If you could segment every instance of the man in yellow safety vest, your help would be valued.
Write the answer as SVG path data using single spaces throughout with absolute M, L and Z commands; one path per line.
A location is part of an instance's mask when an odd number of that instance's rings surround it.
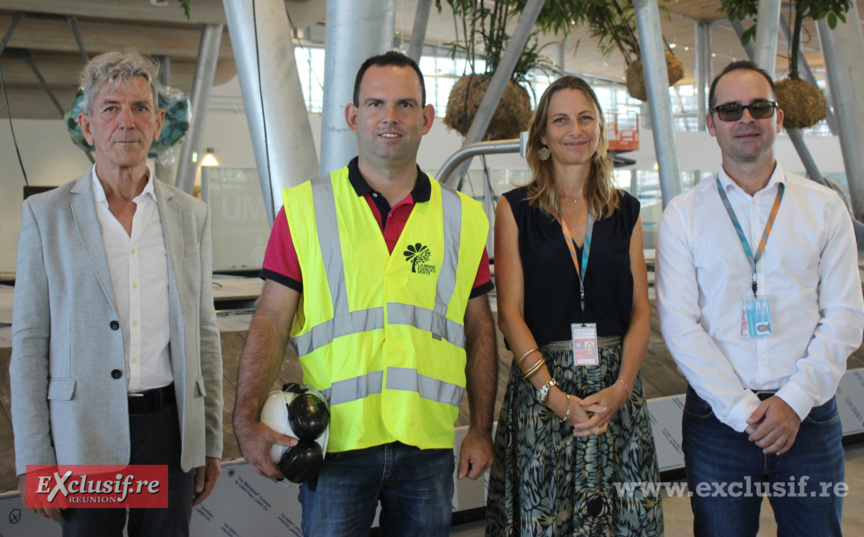
M 300 485 L 304 535 L 367 535 L 380 500 L 380 527 L 385 534 L 448 535 L 452 513 L 454 427 L 463 393 L 467 388 L 472 424 L 461 446 L 458 477 L 480 478 L 492 462 L 491 426 L 497 382 L 497 360 L 493 324 L 486 294 L 493 288 L 485 246 L 489 224 L 478 202 L 441 185 L 418 169 L 416 158 L 421 140 L 433 125 L 434 108 L 426 104 L 423 77 L 415 61 L 401 54 L 390 52 L 368 59 L 360 68 L 355 82 L 353 103 L 346 105 L 346 123 L 357 136 L 359 155 L 344 168 L 283 191 L 283 207 L 274 223 L 263 267 L 264 288 L 241 359 L 233 427 L 244 455 L 260 474 L 275 479 L 283 477 L 270 460 L 271 445 L 293 446 L 298 440 L 278 433 L 259 421 L 259 411 L 280 367 L 289 337 L 299 356 L 305 383 L 327 396 L 331 413 L 328 452 L 314 486 Z

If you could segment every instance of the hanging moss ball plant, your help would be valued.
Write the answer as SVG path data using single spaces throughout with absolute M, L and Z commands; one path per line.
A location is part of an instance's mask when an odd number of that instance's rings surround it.
M 647 91 L 645 85 L 644 75 L 641 58 L 637 58 L 628 65 L 626 72 L 626 83 L 629 95 L 634 98 L 644 101 L 648 101 Z M 684 74 L 684 70 L 683 63 L 673 54 L 667 50 L 665 55 L 668 77 L 668 83 L 670 87 L 683 78 Z
M 511 139 L 518 138 L 520 133 L 527 130 L 531 117 L 531 106 L 528 92 L 521 86 L 509 80 L 484 137 L 483 141 Z M 449 128 L 456 131 L 463 136 L 467 134 L 482 100 L 491 81 L 491 76 L 475 75 L 467 75 L 459 79 L 450 92 L 444 123 Z
M 784 112 L 783 127 L 789 129 L 801 129 L 810 127 L 822 120 L 826 117 L 827 104 L 826 99 L 821 89 L 807 81 L 801 80 L 785 79 L 775 83 L 778 105 Z

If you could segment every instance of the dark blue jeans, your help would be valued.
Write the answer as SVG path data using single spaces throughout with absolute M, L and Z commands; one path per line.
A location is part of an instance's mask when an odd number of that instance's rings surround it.
M 844 479 L 845 472 L 844 451 L 841 444 L 842 430 L 834 397 L 823 405 L 814 408 L 802 422 L 793 447 L 783 455 L 766 454 L 748 438 L 747 433 L 739 433 L 716 419 L 710 406 L 692 390 L 688 389 L 683 416 L 683 447 L 694 516 L 694 532 L 695 536 L 757 536 L 761 506 L 764 496 L 768 496 L 778 525 L 778 536 L 841 536 L 841 518 L 843 498 L 846 493 Z
M 369 448 L 327 455 L 324 466 L 318 476 L 316 491 L 310 491 L 308 484 L 301 485 L 299 497 L 302 504 L 302 529 L 306 537 L 368 536 L 380 500 L 382 508 L 379 520 L 380 535 L 387 536 L 445 537 L 449 535 L 452 513 L 454 458 L 452 449 L 423 450 L 397 442 Z

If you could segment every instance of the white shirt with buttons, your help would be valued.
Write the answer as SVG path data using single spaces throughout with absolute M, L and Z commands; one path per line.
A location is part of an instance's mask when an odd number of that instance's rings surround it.
M 785 193 L 757 271 L 758 298 L 769 298 L 774 336 L 758 338 L 740 337 L 742 298 L 752 298 L 752 268 L 719 194 L 715 176 L 702 181 L 690 191 L 674 199 L 665 209 L 659 229 L 656 256 L 656 285 L 661 328 L 667 346 L 687 381 L 711 406 L 718 419 L 741 433 L 759 402 L 753 391 L 774 391 L 803 419 L 813 407 L 823 404 L 834 395 L 849 355 L 860 346 L 864 329 L 864 302 L 858 268 L 857 247 L 849 214 L 838 194 L 812 181 L 783 171 L 778 164 L 766 187 L 751 197 L 721 170 L 718 176 L 755 255 L 781 182 L 786 184 Z
M 92 179 L 97 212 L 123 338 L 126 367 L 127 390 L 131 393 L 167 386 L 173 382 L 169 348 L 170 343 L 168 276 L 168 260 L 161 219 L 156 201 L 152 175 L 148 169 L 148 181 L 142 193 L 133 200 L 137 204 L 130 236 L 109 209 L 107 198 L 94 168 Z

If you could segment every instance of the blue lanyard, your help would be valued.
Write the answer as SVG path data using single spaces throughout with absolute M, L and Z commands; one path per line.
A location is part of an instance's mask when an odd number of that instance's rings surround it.
M 785 190 L 785 183 L 778 183 L 778 191 L 770 214 L 761 238 L 755 256 L 750 247 L 749 242 L 731 205 L 718 176 L 716 180 L 717 188 L 725 208 L 732 222 L 752 269 L 752 290 L 755 298 L 757 294 L 757 270 L 756 266 L 764 251 L 783 197 Z
M 576 244 L 562 216 L 558 218 L 563 233 L 576 270 L 580 285 L 580 299 L 581 311 L 585 311 L 584 275 L 587 270 L 591 241 L 591 237 L 593 233 L 594 218 L 592 213 L 589 208 L 588 214 L 584 244 L 582 253 L 581 266 L 581 271 L 577 255 Z

